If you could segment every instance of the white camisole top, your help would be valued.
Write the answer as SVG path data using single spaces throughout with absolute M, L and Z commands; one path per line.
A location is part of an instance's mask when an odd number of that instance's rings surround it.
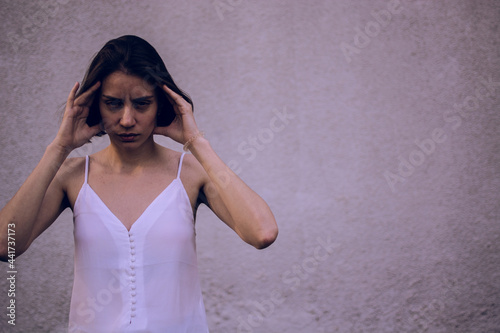
M 190 201 L 180 178 L 181 167 L 184 154 L 180 158 L 177 176 L 156 198 L 133 224 L 129 231 L 124 225 L 108 208 L 88 184 L 89 156 L 86 157 L 85 179 L 74 206 L 74 238 L 75 244 L 74 267 L 74 282 L 72 294 L 69 321 L 69 332 L 89 332 L 93 333 L 132 332 L 207 333 L 208 331 L 197 266 L 194 218 Z

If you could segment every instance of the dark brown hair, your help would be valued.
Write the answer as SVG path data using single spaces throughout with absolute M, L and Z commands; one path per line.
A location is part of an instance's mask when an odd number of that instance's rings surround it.
M 125 35 L 107 42 L 101 50 L 94 57 L 86 73 L 76 97 L 85 92 L 97 82 L 102 81 L 109 75 L 117 71 L 121 71 L 127 74 L 139 76 L 144 79 L 147 83 L 155 88 L 155 94 L 157 98 L 158 105 L 157 126 L 168 126 L 175 118 L 175 112 L 172 106 L 168 100 L 166 94 L 161 87 L 165 84 L 169 88 L 181 96 L 193 106 L 192 101 L 188 95 L 178 88 L 168 71 L 163 61 L 153 46 L 143 39 L 139 37 L 131 35 Z M 92 103 L 87 120 L 87 125 L 92 126 L 98 124 L 101 120 L 99 105 L 100 87 Z

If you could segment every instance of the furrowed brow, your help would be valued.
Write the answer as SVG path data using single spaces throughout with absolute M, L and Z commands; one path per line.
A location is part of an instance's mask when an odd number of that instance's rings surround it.
M 112 96 L 104 95 L 103 93 L 102 97 L 103 97 L 110 100 L 120 100 L 122 99 L 118 98 Z
M 145 96 L 137 98 L 132 100 L 134 102 L 141 102 L 153 99 L 154 97 L 154 95 L 149 95 L 151 96 Z

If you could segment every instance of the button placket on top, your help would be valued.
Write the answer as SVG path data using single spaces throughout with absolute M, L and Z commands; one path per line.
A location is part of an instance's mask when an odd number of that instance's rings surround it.
M 130 280 L 129 284 L 131 305 L 130 303 L 130 317 L 131 315 L 130 322 L 136 315 L 136 301 L 137 303 L 136 294 L 137 296 L 136 287 L 136 272 L 135 268 L 136 254 L 136 245 L 135 238 L 133 232 L 129 231 L 130 257 L 129 265 L 130 271 Z

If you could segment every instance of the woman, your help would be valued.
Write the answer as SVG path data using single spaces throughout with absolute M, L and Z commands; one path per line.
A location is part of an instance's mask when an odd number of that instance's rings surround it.
M 194 119 L 191 99 L 176 86 L 156 50 L 144 40 L 135 36 L 122 36 L 107 43 L 94 58 L 81 85 L 75 84 L 68 97 L 61 126 L 54 140 L 47 148 L 40 162 L 15 195 L 0 212 L 1 260 L 7 260 L 7 226 L 15 223 L 16 255 L 22 254 L 39 235 L 68 207 L 74 211 L 75 275 L 70 312 L 70 332 L 208 332 L 196 265 L 194 221 L 198 204 L 204 203 L 246 242 L 259 249 L 269 246 L 277 236 L 277 226 L 269 206 L 222 162 L 199 130 Z M 83 145 L 93 137 L 107 133 L 111 143 L 103 150 L 86 157 L 66 158 L 72 150 Z M 156 144 L 152 134 L 164 135 L 184 145 L 192 154 L 185 155 Z

